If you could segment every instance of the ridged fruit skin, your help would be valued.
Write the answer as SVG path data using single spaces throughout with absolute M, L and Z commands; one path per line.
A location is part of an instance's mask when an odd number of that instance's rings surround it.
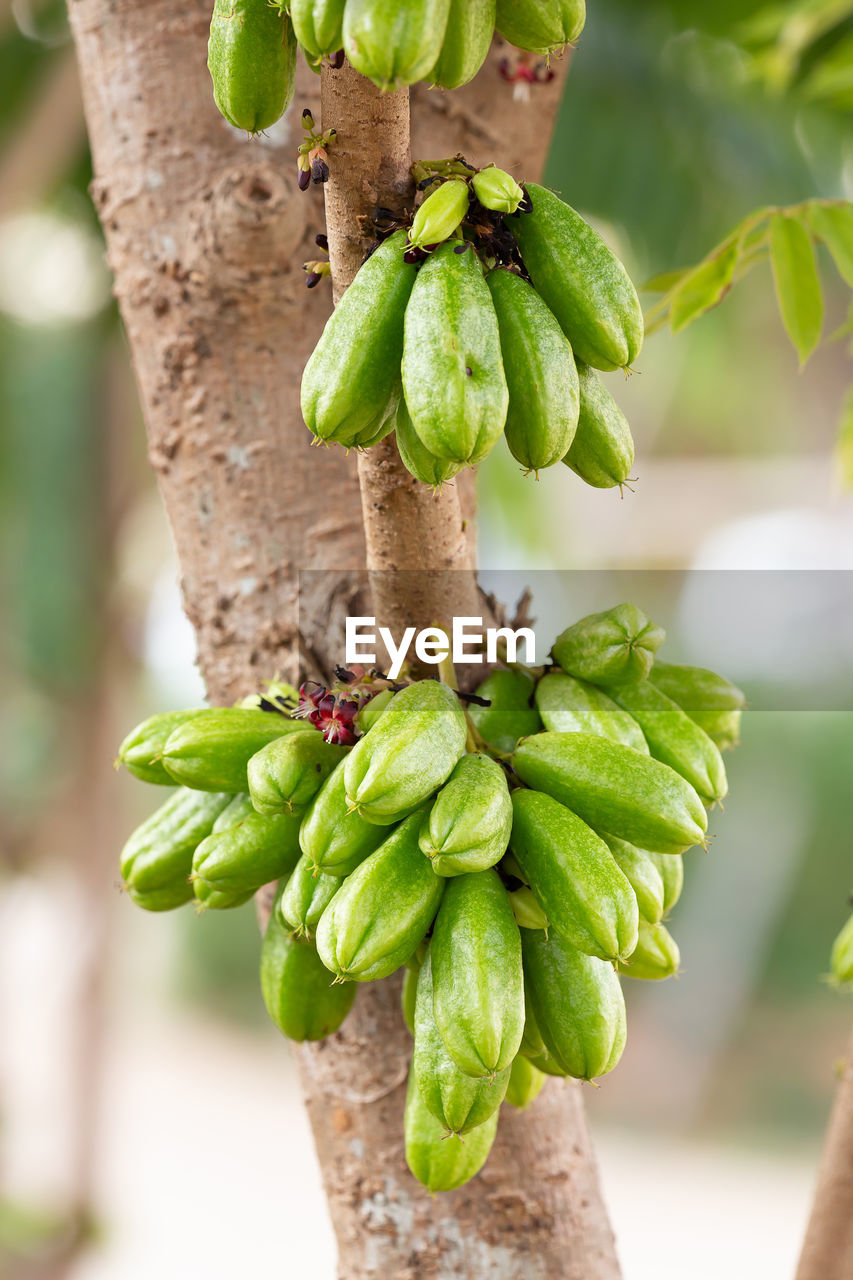
M 535 472 L 558 463 L 568 451 L 575 436 L 579 414 L 579 382 L 571 346 L 549 308 L 534 289 L 520 276 L 499 267 L 486 276 L 498 320 L 503 365 L 509 396 L 504 432 L 510 452 L 526 470 Z
M 197 715 L 204 708 L 196 708 L 155 714 L 147 718 L 135 727 L 125 738 L 119 747 L 117 759 L 138 779 L 150 784 L 174 787 L 176 782 L 163 767 L 161 759 L 163 747 L 173 731 Z
M 540 929 L 546 930 L 551 926 L 548 918 L 532 889 L 523 884 L 520 888 L 509 893 L 509 899 L 516 921 L 520 928 Z
M 284 113 L 292 100 L 295 88 L 296 38 L 289 18 L 266 0 L 215 0 L 208 47 L 208 67 L 212 81 L 216 105 L 228 123 L 253 135 L 275 123 Z
M 417 480 L 438 490 L 462 470 L 464 464 L 445 458 L 439 458 L 426 447 L 415 432 L 404 398 L 401 397 L 394 416 L 394 427 L 397 445 L 400 456 L 406 468 Z
M 192 878 L 195 898 L 203 907 L 219 909 L 240 905 L 262 886 L 289 874 L 299 858 L 299 818 L 291 815 L 263 816 L 254 811 L 248 795 L 234 800 L 219 816 L 211 834 L 197 846 L 193 857 Z
M 350 747 L 325 742 L 322 732 L 314 729 L 310 732 L 288 735 L 273 741 L 254 755 L 248 762 L 247 770 L 249 794 L 257 811 L 266 815 L 301 812 L 305 809 L 337 764 L 346 757 Z
M 526 931 L 523 936 L 525 974 L 537 1022 L 549 1055 L 561 1072 L 579 1079 L 589 1080 L 604 1076 L 617 1065 L 625 1046 L 627 1031 L 625 1004 L 618 976 L 612 965 L 578 951 L 556 934 Z
M 656 662 L 649 677 L 658 688 L 681 707 L 711 738 L 720 750 L 733 748 L 740 740 L 741 714 L 746 705 L 746 697 L 740 689 L 722 676 L 703 668 Z
M 280 892 L 270 916 L 261 951 L 260 980 L 264 1002 L 271 1019 L 285 1036 L 297 1042 L 321 1040 L 339 1029 L 351 1008 L 358 990 L 353 984 L 335 984 L 310 942 L 297 939 L 290 934 L 281 918 L 279 907 Z
M 458 698 L 449 686 L 425 679 L 409 685 L 397 693 L 380 720 L 354 747 L 343 766 L 347 801 L 369 822 L 386 825 L 396 822 L 420 806 L 446 781 L 465 749 L 467 734 L 465 716 Z
M 498 0 L 495 24 L 500 34 L 517 48 L 542 54 L 558 50 L 579 37 L 585 24 L 586 12 L 586 0 Z
M 554 932 L 587 954 L 611 961 L 630 955 L 636 945 L 639 915 L 637 901 L 628 879 L 619 867 L 605 842 L 573 812 L 547 794 L 519 788 L 511 795 L 514 815 L 511 848 Z
M 546 1075 L 527 1058 L 520 1054 L 516 1058 L 512 1065 L 505 1101 L 519 1110 L 524 1110 L 535 1100 L 545 1083 Z
M 469 242 L 446 242 L 440 245 L 420 269 L 406 310 L 401 372 L 404 394 L 414 430 L 427 449 L 436 456 L 467 465 L 482 461 L 500 437 L 506 420 L 508 393 L 502 362 L 498 323 L 491 297 L 477 255 Z
M 618 865 L 627 878 L 636 896 L 641 918 L 651 923 L 658 923 L 664 914 L 665 889 L 663 877 L 655 856 L 679 857 L 679 855 L 653 855 L 613 836 L 606 836 L 605 840 Z
M 356 70 L 370 79 L 382 90 L 386 91 L 412 84 L 427 77 L 440 55 L 450 13 L 450 0 L 347 0 L 343 23 L 344 48 L 349 61 Z
M 343 48 L 342 28 L 345 0 L 289 0 L 289 13 L 296 37 L 307 58 L 315 63 Z
M 475 696 L 488 700 L 491 705 L 481 706 L 474 702 L 469 703 L 468 713 L 477 731 L 488 746 L 494 751 L 507 754 L 512 752 L 520 738 L 533 734 L 542 728 L 542 722 L 533 703 L 535 680 L 528 672 L 505 669 L 498 669 L 490 674 L 477 688 Z
M 639 724 L 609 696 L 596 686 L 559 671 L 546 673 L 537 683 L 535 697 L 537 708 L 546 729 L 561 732 L 584 732 L 606 737 L 648 755 L 649 749 Z
M 650 621 L 635 605 L 624 603 L 602 612 L 586 616 L 564 630 L 552 645 L 552 656 L 563 672 L 609 689 L 645 680 L 652 668 L 656 652 L 665 639 L 665 630 Z
M 496 762 L 485 754 L 473 753 L 461 757 L 423 820 L 419 838 L 420 849 L 430 858 L 434 872 L 442 876 L 454 876 L 487 869 L 495 865 L 507 850 L 512 824 L 512 808 L 505 774 Z
M 317 951 L 326 967 L 341 980 L 368 981 L 388 976 L 412 957 L 435 917 L 446 881 L 435 875 L 416 843 L 422 815 L 415 813 L 408 818 L 346 879 L 320 918 L 316 935 Z
M 407 233 L 401 230 L 388 237 L 363 264 L 329 318 L 303 373 L 301 385 L 301 409 L 305 423 L 317 439 L 349 446 L 369 446 L 389 425 L 399 398 L 404 316 L 418 268 L 403 261 Z
M 243 793 L 248 791 L 247 766 L 252 756 L 268 743 L 285 734 L 315 731 L 305 722 L 275 713 L 252 708 L 232 707 L 216 707 L 202 710 L 171 733 L 163 746 L 162 763 L 174 782 L 194 789 Z
M 571 446 L 561 461 L 592 487 L 605 489 L 623 485 L 630 480 L 634 461 L 634 442 L 629 424 L 621 410 L 594 370 L 576 358 L 579 386 L 579 412 L 577 429 Z
M 513 756 L 513 769 L 528 786 L 548 794 L 573 811 L 594 830 L 616 836 L 645 849 L 665 853 L 682 853 L 688 848 L 703 841 L 707 826 L 707 813 L 696 791 L 669 766 L 615 742 L 589 734 L 544 732 L 520 742 Z
M 684 861 L 681 855 L 655 853 L 650 851 L 645 851 L 658 869 L 663 883 L 663 907 L 662 918 L 666 919 L 672 909 L 680 899 L 683 888 L 684 878 Z
M 422 248 L 436 245 L 448 239 L 457 229 L 467 214 L 470 198 L 470 189 L 467 182 L 460 178 L 451 178 L 435 187 L 416 210 L 408 235 L 409 242 L 412 246 Z
M 676 974 L 680 964 L 680 951 L 674 939 L 663 924 L 652 924 L 643 920 L 640 925 L 638 945 L 633 954 L 628 960 L 618 964 L 619 972 L 628 977 L 646 980 L 664 980 Z
M 406 1164 L 416 1179 L 432 1193 L 455 1190 L 476 1175 L 486 1162 L 496 1135 L 499 1111 L 495 1111 L 490 1118 L 463 1139 L 448 1135 L 445 1129 L 429 1110 L 415 1082 L 414 1072 L 410 1070 L 404 1118 Z
M 451 0 L 446 30 L 438 59 L 425 79 L 442 88 L 450 90 L 458 88 L 472 80 L 484 63 L 491 44 L 495 25 L 496 0 Z
M 604 371 L 631 366 L 640 354 L 644 332 L 643 314 L 637 294 L 625 268 L 601 237 L 578 213 L 547 188 L 528 182 L 525 187 L 533 211 L 515 215 L 506 223 L 517 242 L 534 287 L 554 313 L 578 360 Z
M 431 946 L 434 1017 L 450 1056 L 462 1072 L 474 1077 L 493 1076 L 509 1067 L 520 1047 L 524 1025 L 524 1001 L 520 933 L 498 872 L 489 869 L 449 880 L 435 921 Z
M 151 911 L 171 910 L 193 899 L 193 890 L 190 880 L 193 855 L 198 844 L 212 831 L 214 823 L 232 798 L 228 794 L 200 792 L 181 788 L 133 832 L 123 848 L 120 862 L 122 879 L 129 896 L 136 905 Z
M 640 723 L 652 755 L 674 769 L 691 784 L 705 804 L 712 804 L 723 799 L 728 791 L 726 772 L 719 750 L 704 730 L 649 679 L 615 690 L 614 695 L 619 704 Z
M 281 894 L 279 909 L 285 926 L 299 937 L 313 938 L 319 919 L 343 882 L 342 878 L 316 872 L 310 860 L 302 853 Z
M 324 783 L 304 814 L 299 833 L 300 849 L 317 869 L 329 875 L 346 876 L 352 871 L 382 844 L 389 834 L 388 829 L 369 822 L 348 806 L 344 772 L 346 761 L 342 760 Z

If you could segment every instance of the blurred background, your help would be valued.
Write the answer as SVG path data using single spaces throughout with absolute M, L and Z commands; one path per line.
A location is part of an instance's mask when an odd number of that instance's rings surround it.
M 62 4 L 0 0 L 0 518 L 4 596 L 0 634 L 0 1266 L 18 1278 L 213 1280 L 271 1264 L 332 1280 L 335 1253 L 290 1051 L 265 1018 L 257 983 L 259 941 L 253 911 L 144 917 L 118 891 L 118 849 L 154 803 L 141 786 L 110 768 L 118 740 L 150 711 L 202 701 L 191 632 L 181 613 L 169 535 L 145 456 L 144 433 L 96 220 L 85 192 L 90 173 L 78 87 Z M 732 798 L 714 820 L 711 853 L 692 851 L 685 894 L 673 917 L 685 969 L 677 983 L 629 984 L 631 1040 L 620 1070 L 586 1097 L 627 1280 L 691 1278 L 791 1276 L 808 1210 L 814 1169 L 853 1006 L 820 982 L 853 885 L 849 813 L 853 754 L 853 499 L 839 487 L 832 448 L 852 363 L 843 343 L 824 344 L 802 374 L 780 326 L 768 267 L 760 269 L 717 310 L 675 338 L 663 331 L 648 342 L 637 377 L 608 381 L 635 429 L 638 480 L 632 492 L 592 491 L 561 467 L 524 481 L 508 453 L 497 450 L 482 469 L 480 543 L 486 583 L 510 602 L 531 585 L 543 653 L 560 627 L 585 611 L 630 597 L 668 627 L 667 658 L 718 667 L 748 691 L 743 744 L 728 760 Z M 853 146 L 849 94 L 806 95 L 758 72 L 738 24 L 760 7 L 752 1 L 594 0 L 555 136 L 547 180 L 606 231 L 639 279 L 698 260 L 752 208 L 818 196 L 853 196 Z M 827 335 L 842 323 L 849 295 L 827 268 Z

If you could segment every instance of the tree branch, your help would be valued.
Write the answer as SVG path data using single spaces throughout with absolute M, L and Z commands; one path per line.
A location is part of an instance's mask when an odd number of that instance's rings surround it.
M 853 1273 L 853 1037 L 851 1037 L 834 1106 L 827 1131 L 812 1211 L 795 1280 L 848 1280 Z

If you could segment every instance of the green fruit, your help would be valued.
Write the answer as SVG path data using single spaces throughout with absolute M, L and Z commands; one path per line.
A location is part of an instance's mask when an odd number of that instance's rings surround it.
M 543 54 L 558 50 L 579 37 L 585 24 L 586 10 L 585 0 L 497 0 L 496 28 L 503 37 L 518 48 Z
M 294 1041 L 320 1040 L 339 1029 L 352 1006 L 358 989 L 350 984 L 334 984 L 311 943 L 296 939 L 288 931 L 280 917 L 278 898 L 270 916 L 261 951 L 260 978 L 262 994 L 269 1016 L 283 1034 Z
M 447 26 L 451 0 L 346 0 L 343 25 L 344 48 L 351 65 L 385 91 L 412 84 L 427 77 L 439 57 Z
M 147 718 L 133 729 L 122 742 L 118 751 L 118 760 L 137 778 L 148 783 L 174 787 L 175 781 L 165 770 L 161 761 L 162 752 L 168 738 L 176 728 L 197 716 L 204 709 L 196 709 L 159 713 Z
M 411 684 L 398 692 L 377 725 L 357 743 L 345 762 L 344 773 L 347 803 L 369 821 L 380 826 L 394 823 L 420 806 L 445 782 L 465 749 L 467 734 L 465 716 L 458 698 L 448 686 L 428 679 Z
M 550 672 L 537 683 L 535 697 L 536 705 L 546 729 L 563 732 L 584 732 L 598 735 L 623 744 L 648 755 L 649 749 L 641 728 L 630 714 L 621 708 L 599 688 L 561 672 Z
M 622 485 L 629 480 L 634 461 L 634 444 L 629 424 L 613 398 L 593 370 L 581 361 L 576 360 L 579 383 L 579 413 L 577 429 L 572 444 L 562 461 L 591 486 L 604 489 Z
M 594 735 L 545 732 L 521 741 L 513 757 L 513 768 L 525 784 L 545 792 L 571 809 L 593 829 L 614 835 L 642 848 L 665 853 L 679 853 L 703 840 L 707 825 L 707 813 L 694 789 L 669 766 L 624 746 Z
M 415 1027 L 415 1014 L 419 968 L 414 958 L 407 963 L 404 972 L 401 993 L 401 1007 L 404 1020 L 409 1031 L 414 1037 Z
M 450 1056 L 461 1070 L 472 1077 L 493 1076 L 509 1067 L 520 1047 L 524 1024 L 524 1002 L 520 936 L 503 884 L 494 869 L 450 879 L 434 924 L 431 953 L 435 1020 Z
M 543 1056 L 531 1056 L 527 1059 L 533 1067 L 544 1075 L 562 1078 L 566 1078 L 570 1073 L 563 1069 L 550 1054 L 546 1052 Z
M 684 863 L 681 855 L 659 853 L 644 851 L 657 867 L 663 883 L 663 904 L 662 917 L 666 918 L 674 905 L 678 902 L 682 892 L 684 880 Z
M 610 960 L 630 955 L 637 942 L 638 908 L 633 889 L 602 839 L 563 804 L 541 792 L 518 789 L 512 794 L 513 818 L 511 848 L 553 930 L 584 953 Z
M 430 1111 L 418 1087 L 412 1070 L 409 1075 L 404 1121 L 406 1163 L 415 1178 L 433 1194 L 458 1188 L 475 1176 L 486 1162 L 496 1135 L 499 1113 L 498 1109 L 484 1122 L 463 1139 L 455 1136 L 448 1137 L 446 1130 Z
M 265 815 L 300 812 L 308 805 L 331 772 L 348 753 L 349 747 L 326 742 L 318 730 L 314 729 L 310 732 L 289 735 L 274 740 L 251 757 L 247 769 L 249 792 L 256 811 Z
M 505 171 L 492 164 L 476 173 L 470 181 L 476 196 L 482 206 L 487 209 L 507 214 L 514 213 L 524 198 L 523 188 Z
M 320 918 L 328 905 L 343 882 L 343 878 L 316 872 L 310 860 L 302 853 L 282 893 L 279 907 L 284 924 L 299 937 L 313 937 Z
M 484 754 L 469 754 L 460 759 L 422 823 L 419 840 L 421 850 L 431 861 L 434 872 L 442 876 L 455 876 L 492 867 L 500 860 L 507 848 L 512 824 L 512 809 L 504 771 L 494 760 Z
M 415 1014 L 414 1045 L 412 1067 L 417 1085 L 428 1108 L 448 1133 L 457 1136 L 471 1131 L 486 1121 L 499 1107 L 504 1097 L 509 1079 L 509 1067 L 490 1079 L 474 1079 L 460 1070 L 448 1052 L 436 1023 L 433 1006 L 433 986 L 430 956 L 428 952 L 418 976 Z
M 457 229 L 467 214 L 470 198 L 470 190 L 467 182 L 459 178 L 451 178 L 437 186 L 426 198 L 416 211 L 408 236 L 409 245 L 420 248 L 436 245 L 448 239 Z
M 604 612 L 586 616 L 566 629 L 559 635 L 552 648 L 553 659 L 566 673 L 595 684 L 619 687 L 646 679 L 652 667 L 657 650 L 665 639 L 665 630 L 650 621 L 635 605 L 622 604 Z
M 356 717 L 357 726 L 362 734 L 366 734 L 378 720 L 385 710 L 395 694 L 392 689 L 386 688 L 374 696 L 362 706 Z
M 508 754 L 514 750 L 519 738 L 536 733 L 542 726 L 538 711 L 531 705 L 535 686 L 535 678 L 524 670 L 496 670 L 476 689 L 476 696 L 488 700 L 490 705 L 480 706 L 473 702 L 469 704 L 468 713 L 480 737 L 495 752 Z
M 682 865 L 680 855 L 653 855 L 613 836 L 606 836 L 605 840 L 616 862 L 627 878 L 636 896 L 641 918 L 651 923 L 659 922 L 664 912 L 665 891 L 664 880 L 656 860 L 657 856 L 678 859 L 678 866 Z
M 530 1060 L 545 1059 L 549 1056 L 541 1036 L 533 1011 L 528 984 L 526 979 L 524 984 L 525 1004 L 525 1019 L 521 1044 L 519 1052 Z
M 518 1055 L 512 1065 L 505 1101 L 520 1110 L 524 1110 L 533 1102 L 540 1092 L 545 1082 L 546 1075 L 522 1055 Z
M 121 853 L 121 874 L 125 887 L 134 904 L 152 911 L 170 910 L 192 900 L 193 890 L 189 880 L 195 848 L 211 831 L 216 819 L 231 801 L 230 795 L 196 792 L 180 789 L 135 830 L 126 843 Z
M 464 464 L 435 456 L 421 441 L 413 427 L 405 400 L 401 397 L 394 418 L 394 428 L 396 432 L 396 440 L 401 459 L 409 473 L 422 483 L 430 485 L 433 489 L 440 490 L 444 483 L 456 476 Z
M 300 847 L 315 868 L 329 875 L 346 876 L 352 871 L 382 844 L 388 835 L 388 829 L 368 822 L 354 810 L 350 810 L 347 802 L 344 773 L 346 761 L 341 761 L 330 776 L 324 783 L 304 815 L 299 834 Z
M 225 119 L 234 126 L 255 134 L 272 125 L 284 114 L 292 99 L 295 86 L 296 39 L 289 19 L 280 9 L 269 4 L 267 0 L 215 0 L 208 47 L 208 67 L 213 84 L 215 102 Z
M 428 930 L 438 908 L 445 882 L 434 873 L 418 847 L 417 838 L 421 815 L 415 812 L 390 834 L 382 845 L 349 875 L 320 918 L 316 935 L 318 953 L 328 969 L 342 980 L 367 981 L 387 976 L 409 960 Z
M 605 1075 L 616 1066 L 624 1049 L 627 1032 L 625 1003 L 618 977 L 612 965 L 578 951 L 555 933 L 546 937 L 542 932 L 525 931 L 522 937 L 525 975 L 537 1022 L 550 1057 L 563 1072 L 578 1079 L 590 1080 Z
M 722 799 L 728 791 L 725 767 L 718 749 L 705 732 L 673 701 L 649 680 L 616 689 L 614 696 L 621 706 L 633 716 L 642 729 L 653 756 L 674 769 L 692 785 L 704 802 L 711 804 Z
M 558 463 L 570 448 L 577 427 L 579 410 L 578 376 L 571 348 L 553 314 L 534 289 L 520 276 L 502 268 L 490 272 L 486 278 L 498 319 L 503 364 L 509 395 L 505 432 L 509 450 L 527 471 L 537 471 Z
M 742 713 L 739 709 L 730 711 L 707 711 L 693 717 L 715 744 L 720 751 L 731 750 L 739 744 L 741 739 L 741 727 Z
M 301 409 L 306 424 L 317 439 L 337 442 L 347 447 L 371 443 L 393 414 L 399 398 L 404 315 L 415 280 L 416 266 L 404 262 L 406 234 L 402 229 L 385 240 L 360 268 L 353 281 L 333 311 L 303 373 L 301 387 Z
M 525 186 L 533 211 L 515 215 L 507 224 L 520 249 L 524 264 L 538 293 L 552 310 L 578 358 L 597 369 L 611 370 L 632 365 L 641 350 L 644 330 L 643 314 L 635 289 L 626 270 L 597 232 L 573 209 L 550 190 L 531 182 Z
M 853 915 L 846 923 L 834 941 L 831 954 L 830 979 L 834 985 L 843 986 L 853 985 Z
M 247 766 L 251 757 L 270 742 L 287 734 L 314 731 L 305 721 L 291 719 L 277 713 L 239 707 L 222 707 L 202 710 L 172 732 L 164 744 L 162 758 L 165 769 L 175 782 L 197 790 L 222 791 L 241 793 L 248 791 Z
M 345 0 L 289 0 L 289 12 L 295 35 L 307 58 L 315 63 L 343 48 L 342 24 Z
M 299 857 L 299 819 L 289 815 L 263 816 L 255 812 L 248 797 L 238 797 L 219 817 L 211 834 L 198 845 L 193 856 L 192 879 L 195 897 L 203 907 L 219 909 L 240 905 L 262 886 L 291 873 Z
M 491 44 L 495 25 L 496 0 L 451 0 L 449 14 L 442 47 L 437 61 L 425 79 L 445 89 L 455 89 L 471 81 L 484 63 Z
M 746 704 L 744 693 L 723 677 L 702 668 L 656 662 L 650 677 L 654 684 L 675 703 L 708 734 L 720 749 L 737 745 L 740 737 L 740 725 L 741 713 Z
M 516 921 L 520 928 L 538 929 L 547 930 L 549 926 L 549 921 L 532 889 L 525 885 L 509 894 L 509 899 Z
M 680 954 L 677 944 L 663 924 L 651 924 L 643 919 L 640 924 L 639 939 L 636 949 L 630 958 L 619 963 L 619 972 L 628 977 L 647 980 L 663 980 L 677 974 L 680 963 Z
M 476 253 L 468 242 L 446 242 L 437 248 L 420 270 L 406 310 L 401 372 L 405 399 L 415 432 L 429 451 L 439 457 L 464 464 L 478 463 L 488 454 L 502 432 L 507 415 L 508 393 L 502 362 L 497 316 Z

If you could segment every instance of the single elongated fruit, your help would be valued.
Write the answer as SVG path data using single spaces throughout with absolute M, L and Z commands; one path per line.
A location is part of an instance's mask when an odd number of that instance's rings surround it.
M 845 986 L 853 984 L 853 916 L 852 914 L 834 941 L 831 954 L 830 973 L 830 979 L 834 985 Z
M 454 1136 L 448 1138 L 446 1130 L 430 1111 L 415 1081 L 414 1071 L 410 1071 L 404 1118 L 406 1163 L 415 1178 L 432 1193 L 456 1189 L 474 1177 L 486 1162 L 496 1134 L 499 1114 L 497 1110 L 483 1123 L 466 1136 L 464 1140 Z
M 451 0 L 449 14 L 443 42 L 438 59 L 425 79 L 445 89 L 455 89 L 469 82 L 477 73 L 483 64 L 488 53 L 494 31 L 496 5 L 495 0 Z
M 651 670 L 655 654 L 665 638 L 665 630 L 650 621 L 642 611 L 632 604 L 622 604 L 601 613 L 588 615 L 566 629 L 559 635 L 552 648 L 553 658 L 565 673 L 595 684 L 618 687 L 644 680 Z
M 525 978 L 524 988 L 525 1000 L 525 1020 L 521 1044 L 519 1052 L 531 1060 L 548 1056 L 533 1010 L 528 984 Z
M 358 989 L 352 984 L 334 984 L 328 971 L 320 960 L 312 943 L 293 938 L 281 918 L 277 900 L 270 916 L 261 951 L 260 978 L 262 994 L 270 1018 L 284 1035 L 295 1041 L 318 1040 L 330 1035 L 340 1027 L 352 1006 Z
M 214 822 L 232 798 L 227 794 L 196 792 L 181 788 L 133 832 L 123 848 L 121 856 L 121 873 L 125 888 L 135 904 L 148 910 L 161 911 L 173 909 L 192 899 L 193 890 L 189 880 L 195 848 L 211 832 Z
M 208 47 L 208 63 L 217 107 L 230 124 L 254 134 L 272 125 L 282 116 L 292 100 L 295 84 L 296 40 L 290 20 L 280 9 L 263 0 L 215 0 Z
M 593 685 L 559 671 L 547 673 L 537 684 L 535 695 L 536 705 L 546 729 L 563 732 L 584 732 L 606 737 L 648 755 L 649 749 L 641 728 L 634 718 L 600 689 Z
M 509 899 L 516 921 L 520 928 L 542 929 L 546 931 L 549 927 L 549 921 L 532 889 L 524 884 L 521 888 L 509 893 Z
M 467 213 L 470 199 L 470 190 L 467 182 L 459 178 L 451 178 L 435 188 L 417 209 L 408 236 L 410 245 L 421 248 L 436 245 L 448 239 L 457 229 Z
M 662 918 L 666 918 L 673 907 L 678 901 L 682 893 L 684 880 L 684 862 L 681 855 L 669 854 L 662 854 L 648 851 L 644 851 L 657 867 L 663 883 L 663 903 Z
M 407 233 L 400 231 L 387 238 L 364 263 L 330 317 L 304 371 L 301 386 L 301 410 L 307 426 L 318 439 L 340 443 L 348 447 L 369 443 L 381 430 L 395 408 L 400 394 L 400 362 L 403 344 L 403 320 L 416 275 L 416 266 L 403 262 Z
M 414 83 L 427 77 L 440 54 L 449 16 L 450 0 L 347 0 L 343 24 L 344 49 L 351 65 L 385 91 Z
M 394 428 L 396 432 L 396 440 L 401 459 L 409 472 L 422 483 L 430 485 L 433 489 L 439 489 L 462 470 L 463 464 L 449 459 L 436 457 L 422 442 L 414 430 L 405 400 L 401 397 L 394 416 Z
M 524 1056 L 519 1053 L 512 1065 L 505 1101 L 520 1110 L 524 1110 L 535 1100 L 545 1083 L 546 1075 Z
M 739 740 L 741 713 L 746 704 L 745 696 L 741 690 L 723 677 L 703 668 L 683 665 L 656 663 L 649 677 L 654 684 L 673 701 L 708 734 L 720 749 L 736 746 Z
M 289 14 L 297 40 L 308 57 L 315 63 L 343 48 L 342 24 L 345 0 L 289 0 Z
M 536 1019 L 549 1055 L 563 1072 L 576 1078 L 590 1080 L 606 1074 L 616 1066 L 624 1048 L 627 1032 L 625 1004 L 618 977 L 612 965 L 578 951 L 556 934 L 527 931 L 522 936 L 525 972 Z
M 320 918 L 342 883 L 344 879 L 317 872 L 308 858 L 302 853 L 281 894 L 279 909 L 285 925 L 299 937 L 313 937 Z
M 551 309 L 570 342 L 577 358 L 603 371 L 632 365 L 641 350 L 644 331 L 642 308 L 627 271 L 597 232 L 573 209 L 552 192 L 538 184 L 528 183 L 525 188 L 533 210 L 513 217 L 507 224 L 518 245 L 534 286 Z
M 521 186 L 505 171 L 493 165 L 489 165 L 475 174 L 470 182 L 479 201 L 484 208 L 507 214 L 514 213 L 524 198 L 524 192 Z
M 630 955 L 636 945 L 638 925 L 638 906 L 632 887 L 603 840 L 575 814 L 550 796 L 540 792 L 518 789 L 512 794 L 513 816 L 511 848 L 553 930 L 584 953 L 611 960 Z
M 171 733 L 163 746 L 162 763 L 173 781 L 194 789 L 243 793 L 248 790 L 247 767 L 250 758 L 270 742 L 286 734 L 306 732 L 306 722 L 253 708 L 222 707 L 202 710 Z
M 673 701 L 648 679 L 616 689 L 613 696 L 640 724 L 652 755 L 674 769 L 692 785 L 702 799 L 709 804 L 722 799 L 727 793 L 728 788 L 725 767 L 718 749 L 705 732 Z
M 317 729 L 276 739 L 250 758 L 247 769 L 249 793 L 256 810 L 265 815 L 300 812 L 305 809 L 330 773 L 349 751 L 349 747 L 328 743 Z
M 509 1066 L 491 1079 L 475 1079 L 461 1071 L 448 1052 L 436 1023 L 433 1008 L 433 986 L 430 956 L 428 952 L 418 975 L 414 1030 L 414 1050 L 412 1065 L 417 1085 L 428 1108 L 448 1133 L 458 1136 L 478 1127 L 497 1110 L 505 1095 L 509 1079 Z
M 220 815 L 211 834 L 197 846 L 193 857 L 192 878 L 195 897 L 204 907 L 221 909 L 244 902 L 261 886 L 286 875 L 294 868 L 299 856 L 299 818 L 291 815 L 264 816 L 255 812 L 248 797 L 242 797 Z
M 694 789 L 669 766 L 624 746 L 594 735 L 545 732 L 521 741 L 513 757 L 513 767 L 522 781 L 560 801 L 596 830 L 614 835 L 639 847 L 665 853 L 679 853 L 702 841 L 707 827 L 707 813 Z
M 543 54 L 557 50 L 578 38 L 584 28 L 586 12 L 585 0 L 497 0 L 496 26 L 500 34 L 518 48 Z
M 450 688 L 435 681 L 423 680 L 412 684 L 398 692 L 377 725 L 357 743 L 345 762 L 344 769 L 347 802 L 369 821 L 381 826 L 394 823 L 421 805 L 449 776 L 465 748 L 467 732 L 465 718 L 458 698 Z
M 487 745 L 494 751 L 507 754 L 512 752 L 520 738 L 537 732 L 543 726 L 538 712 L 532 703 L 536 679 L 527 672 L 519 670 L 496 670 L 476 689 L 476 696 L 490 701 L 487 707 L 473 702 L 469 704 L 468 713 L 477 731 Z
M 680 952 L 674 939 L 665 927 L 661 923 L 653 924 L 643 920 L 640 925 L 639 939 L 636 949 L 630 958 L 619 963 L 619 971 L 628 977 L 647 980 L 663 980 L 672 976 L 678 972 L 680 961 Z
M 345 881 L 321 916 L 316 933 L 317 951 L 326 967 L 340 979 L 367 981 L 387 976 L 409 960 L 432 923 L 446 882 L 436 875 L 420 851 L 417 841 L 421 815 L 416 813 L 405 820 Z
M 653 855 L 613 836 L 606 836 L 606 842 L 616 862 L 627 878 L 636 896 L 641 918 L 651 923 L 658 923 L 664 914 L 665 888 L 660 869 Z M 659 855 L 665 857 L 678 858 L 681 867 L 680 855 Z
M 198 715 L 204 708 L 196 708 L 156 714 L 144 720 L 127 735 L 119 747 L 117 760 L 137 778 L 148 783 L 173 787 L 176 783 L 163 766 L 161 758 L 166 741 L 174 730 Z
M 588 484 L 598 488 L 610 488 L 624 484 L 629 480 L 634 461 L 634 443 L 629 424 L 616 402 L 593 370 L 580 360 L 576 359 L 579 384 L 579 412 L 577 428 L 571 446 L 562 461 Z
M 403 390 L 413 426 L 422 443 L 436 456 L 471 465 L 483 459 L 499 438 L 506 420 L 508 395 L 502 361 L 497 316 L 475 252 L 471 244 L 446 242 L 439 246 L 419 271 L 405 315 L 402 369 Z
M 571 445 L 577 427 L 579 410 L 579 385 L 572 349 L 550 309 L 522 277 L 506 270 L 496 268 L 486 278 L 498 319 L 503 364 L 509 395 L 505 427 L 506 440 L 512 454 L 528 470 L 537 471 L 555 464 L 563 458 Z
M 423 820 L 419 840 L 421 850 L 431 860 L 433 871 L 442 876 L 455 876 L 492 867 L 500 860 L 507 848 L 512 824 L 512 808 L 504 771 L 496 762 L 486 755 L 475 753 L 461 758 Z
M 382 844 L 389 834 L 387 828 L 370 823 L 357 812 L 350 809 L 347 799 L 344 771 L 346 760 L 340 762 L 312 801 L 302 820 L 299 836 L 301 850 L 317 869 L 329 875 L 346 876 L 352 871 Z
M 394 695 L 394 690 L 386 688 L 371 698 L 361 709 L 357 714 L 356 721 L 358 727 L 362 734 L 367 733 L 373 726 L 384 712 Z
M 407 964 L 404 971 L 401 993 L 401 1007 L 404 1020 L 409 1031 L 414 1037 L 415 1027 L 415 1013 L 417 993 L 418 978 L 420 967 L 413 957 Z
M 455 1064 L 472 1077 L 493 1076 L 509 1067 L 520 1047 L 524 1024 L 524 1002 L 520 934 L 505 890 L 496 871 L 487 870 L 449 880 L 435 922 L 431 947 L 434 1014 L 441 1036 Z

